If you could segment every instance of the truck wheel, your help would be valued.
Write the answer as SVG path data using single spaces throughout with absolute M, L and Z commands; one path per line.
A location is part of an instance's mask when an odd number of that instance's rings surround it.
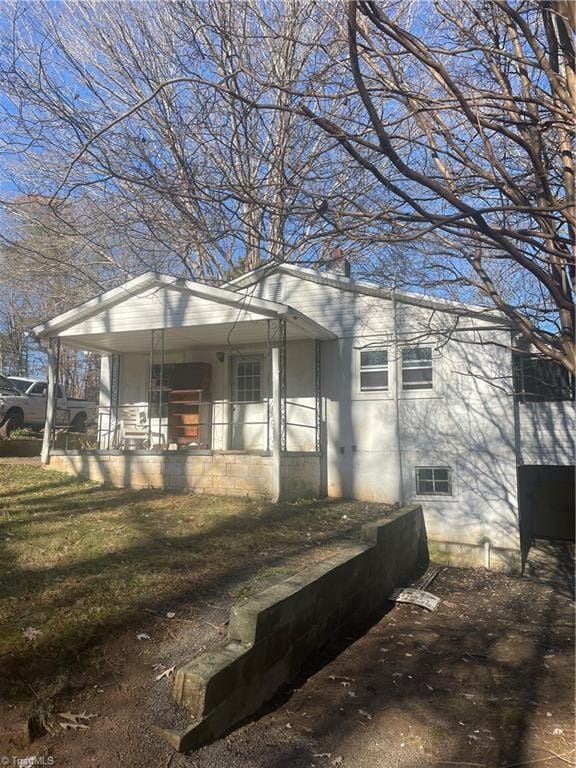
M 72 421 L 71 425 L 71 431 L 79 433 L 86 433 L 87 420 L 85 414 L 77 414 Z
M 8 413 L 5 421 L 0 428 L 0 437 L 3 439 L 8 439 L 13 431 L 23 427 L 23 415 L 18 412 L 14 413 Z

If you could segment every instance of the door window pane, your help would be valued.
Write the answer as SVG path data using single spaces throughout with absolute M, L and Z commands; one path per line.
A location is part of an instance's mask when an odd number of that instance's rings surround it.
M 239 402 L 256 402 L 262 400 L 261 371 L 261 361 L 257 360 L 250 361 L 236 361 L 236 400 Z

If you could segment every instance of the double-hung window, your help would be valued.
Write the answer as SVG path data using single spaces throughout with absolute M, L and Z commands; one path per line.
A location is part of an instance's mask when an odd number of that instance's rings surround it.
M 432 351 L 432 347 L 406 347 L 402 349 L 402 390 L 420 390 L 433 388 L 433 372 Z
M 416 467 L 416 491 L 418 495 L 452 495 L 452 485 L 450 468 L 445 467 Z
M 375 391 L 384 391 L 388 390 L 389 381 L 388 374 L 388 354 L 387 350 L 379 349 L 366 349 L 360 351 L 360 389 L 362 392 Z

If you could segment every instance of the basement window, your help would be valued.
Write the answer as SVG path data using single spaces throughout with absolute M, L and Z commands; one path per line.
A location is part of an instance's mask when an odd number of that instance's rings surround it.
M 452 495 L 452 489 L 451 472 L 449 468 L 445 467 L 416 467 L 416 491 L 418 495 Z
M 402 390 L 414 390 L 431 389 L 433 385 L 432 347 L 407 347 L 402 349 Z
M 387 350 L 379 349 L 360 350 L 360 389 L 362 392 L 373 391 L 384 391 L 388 390 L 388 354 Z

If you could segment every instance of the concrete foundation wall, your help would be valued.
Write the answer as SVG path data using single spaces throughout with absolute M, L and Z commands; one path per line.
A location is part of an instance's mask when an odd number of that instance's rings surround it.
M 287 453 L 282 456 L 280 465 L 281 487 L 281 499 L 289 501 L 299 498 L 319 498 L 325 495 L 322 488 L 321 471 L 321 455 L 306 453 Z
M 521 549 L 497 547 L 491 545 L 487 548 L 482 544 L 470 544 L 438 540 L 431 535 L 428 540 L 430 559 L 436 563 L 459 567 L 485 568 L 496 571 L 507 573 L 521 573 L 522 567 L 522 556 Z
M 190 751 L 218 737 L 260 708 L 282 684 L 295 676 L 309 657 L 329 640 L 340 636 L 380 615 L 391 592 L 405 583 L 427 564 L 426 534 L 421 506 L 410 506 L 390 514 L 386 519 L 362 526 L 361 543 L 343 545 L 337 554 L 264 591 L 258 596 L 233 608 L 231 612 L 227 641 L 181 668 L 175 676 L 174 691 L 176 701 L 191 712 L 195 723 L 183 732 L 156 729 L 179 751 Z
M 50 458 L 50 468 L 96 482 L 104 482 L 119 487 L 136 488 L 158 488 L 168 490 L 190 490 L 195 492 L 222 495 L 275 497 L 276 491 L 274 458 L 270 455 L 227 452 L 186 453 L 108 452 L 54 451 Z M 321 496 L 321 458 L 319 454 L 309 453 L 288 453 L 281 456 L 281 476 L 280 496 L 281 500 L 293 500 L 299 498 L 317 498 Z
M 164 454 L 96 452 L 91 454 L 76 452 L 55 452 L 50 459 L 50 468 L 97 482 L 105 482 L 119 487 L 138 488 L 159 488 L 167 490 L 183 490 L 220 495 L 258 495 L 269 497 L 274 496 L 273 458 L 267 455 L 226 453 L 186 454 L 182 453 Z

